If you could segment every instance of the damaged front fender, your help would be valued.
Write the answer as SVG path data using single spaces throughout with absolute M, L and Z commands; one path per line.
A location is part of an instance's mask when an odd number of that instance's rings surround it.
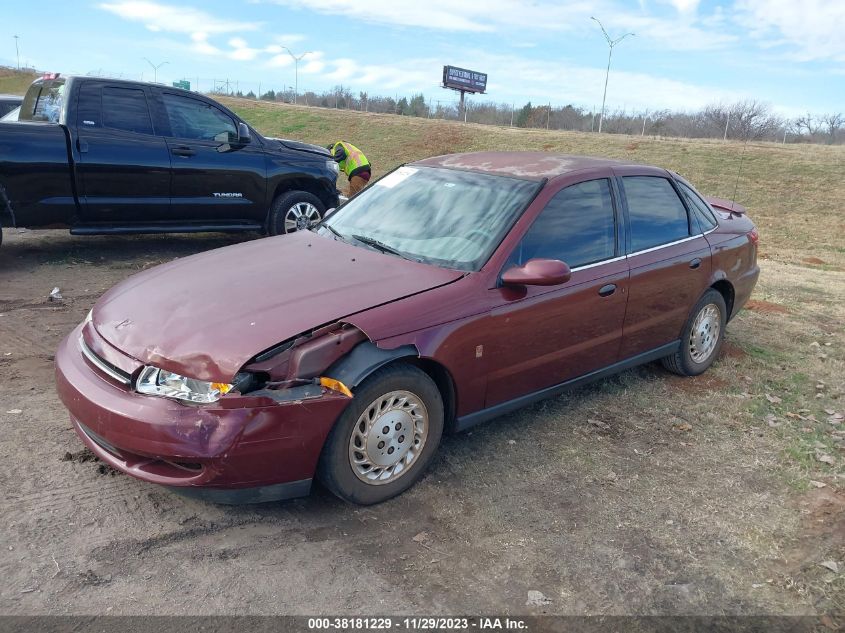
M 420 354 L 414 345 L 405 345 L 392 349 L 381 349 L 372 342 L 368 341 L 359 344 L 348 354 L 334 363 L 325 373 L 326 376 L 339 381 L 351 389 L 357 386 L 370 375 L 385 365 L 400 358 L 409 357 L 417 358 Z

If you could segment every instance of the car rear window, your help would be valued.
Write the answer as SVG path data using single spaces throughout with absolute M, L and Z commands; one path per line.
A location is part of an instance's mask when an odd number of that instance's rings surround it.
M 538 258 L 554 259 L 563 261 L 573 268 L 611 258 L 615 255 L 616 237 L 614 208 L 610 185 L 608 179 L 597 179 L 576 184 L 562 189 L 549 202 L 526 233 L 511 258 L 511 263 L 521 265 L 531 259 Z
M 64 79 L 55 79 L 38 82 L 31 85 L 27 92 L 19 114 L 19 121 L 38 121 L 55 123 L 59 122 L 64 101 L 65 85 Z
M 686 209 L 671 183 L 666 178 L 651 176 L 628 176 L 622 178 L 623 185 L 627 202 L 632 252 L 640 251 L 689 237 L 690 233 L 689 220 Z
M 709 207 L 695 191 L 682 182 L 678 182 L 679 187 L 687 200 L 690 207 L 693 211 L 701 227 L 702 232 L 707 232 L 716 227 L 717 223 L 713 214 Z

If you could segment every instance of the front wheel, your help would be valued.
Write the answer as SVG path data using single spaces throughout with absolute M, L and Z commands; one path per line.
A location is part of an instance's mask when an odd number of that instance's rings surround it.
M 418 368 L 405 364 L 395 364 L 377 371 L 356 389 L 353 401 L 339 418 L 331 432 L 322 452 L 318 468 L 318 476 L 322 483 L 337 496 L 349 502 L 364 505 L 380 503 L 405 491 L 418 481 L 431 461 L 442 436 L 444 417 L 443 401 L 436 385 L 430 377 Z
M 716 359 L 723 344 L 727 310 L 723 296 L 717 290 L 709 289 L 697 303 L 691 312 L 681 336 L 681 343 L 677 352 L 662 359 L 664 367 L 674 373 L 686 376 L 699 375 L 708 369 Z
M 307 192 L 294 190 L 280 194 L 273 202 L 269 214 L 268 227 L 270 235 L 280 235 L 308 229 L 320 222 L 325 212 L 325 206 L 317 196 Z

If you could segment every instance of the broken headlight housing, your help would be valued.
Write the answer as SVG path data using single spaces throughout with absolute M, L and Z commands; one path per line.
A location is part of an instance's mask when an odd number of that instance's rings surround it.
M 162 369 L 152 366 L 145 366 L 136 380 L 135 388 L 138 393 L 169 398 L 197 404 L 206 404 L 216 402 L 234 387 L 230 384 L 215 382 L 208 382 L 187 377 Z

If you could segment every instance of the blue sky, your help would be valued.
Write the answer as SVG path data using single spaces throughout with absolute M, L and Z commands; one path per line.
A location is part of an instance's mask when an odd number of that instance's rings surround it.
M 44 0 L 30 3 L 18 2 L 4 9 L 0 33 L 0 64 L 16 65 L 14 34 L 19 36 L 21 62 L 44 70 L 152 79 L 154 73 L 144 58 L 167 63 L 158 70 L 158 81 L 187 78 L 204 90 L 227 78 L 244 91 L 294 85 L 294 64 L 283 46 L 307 55 L 299 65 L 299 89 L 325 90 L 341 83 L 354 91 L 388 95 L 422 92 L 427 99 L 451 101 L 454 94 L 438 87 L 444 63 L 488 73 L 488 95 L 473 98 L 520 104 L 527 102 L 600 107 L 608 49 L 598 25 L 589 17 L 598 16 L 612 37 L 635 32 L 614 49 L 607 100 L 609 110 L 695 109 L 708 103 L 749 98 L 763 100 L 785 116 L 845 110 L 845 0 L 742 0 L 719 2 L 691 0 L 484 0 L 199 0 L 186 3 L 178 0 L 88 2 Z

